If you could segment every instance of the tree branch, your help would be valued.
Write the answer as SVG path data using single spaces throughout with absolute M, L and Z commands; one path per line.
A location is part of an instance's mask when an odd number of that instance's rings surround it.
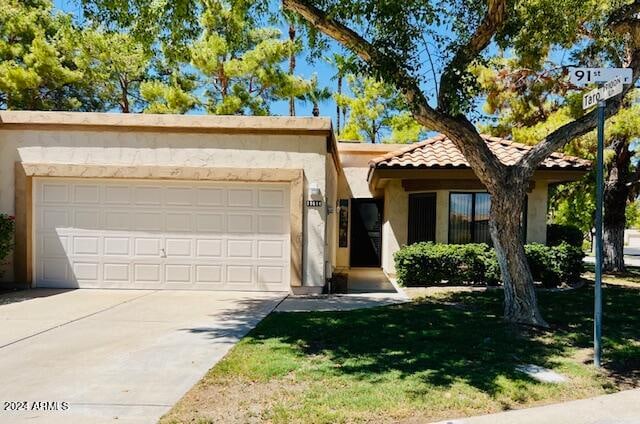
M 575 120 L 559 128 L 550 134 L 542 141 L 524 154 L 515 166 L 522 166 L 524 175 L 530 177 L 538 166 L 553 152 L 561 148 L 570 141 L 591 131 L 596 128 L 597 122 L 597 108 Z M 624 98 L 628 92 L 632 90 L 637 81 L 640 76 L 640 49 L 636 48 L 633 53 L 629 65 L 633 70 L 633 74 L 632 83 L 624 89 L 622 93 L 611 100 L 608 101 L 605 110 L 605 119 L 615 115 L 622 107 Z
M 450 112 L 449 110 L 461 93 L 459 93 L 461 86 L 460 82 L 462 73 L 466 71 L 469 65 L 490 43 L 494 35 L 506 19 L 506 10 L 507 0 L 488 0 L 488 9 L 481 23 L 469 40 L 458 48 L 452 60 L 447 66 L 441 76 L 440 81 L 440 90 L 438 98 L 438 109 Z
M 453 116 L 433 109 L 429 104 L 416 79 L 410 75 L 398 60 L 379 51 L 365 39 L 350 28 L 330 17 L 326 12 L 315 7 L 310 0 L 281 0 L 284 8 L 298 13 L 314 27 L 352 51 L 377 72 L 386 77 L 387 82 L 396 86 L 405 97 L 415 119 L 423 126 L 443 133 L 448 136 L 467 159 L 478 177 L 489 190 L 493 189 L 497 180 L 502 180 L 507 169 L 492 152 L 473 124 L 464 116 Z M 479 49 L 482 44 L 482 37 L 478 36 L 472 43 L 472 49 Z M 495 0 L 496 4 L 503 4 L 505 0 Z

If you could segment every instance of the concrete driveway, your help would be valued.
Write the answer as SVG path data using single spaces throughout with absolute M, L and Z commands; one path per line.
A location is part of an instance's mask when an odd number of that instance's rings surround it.
M 163 414 L 224 355 L 245 334 L 277 305 L 286 294 L 234 292 L 107 290 L 36 290 L 0 295 L 0 423 L 21 421 L 55 423 L 94 423 L 107 422 L 130 423 L 153 423 Z M 19 408 L 28 410 L 11 411 L 7 409 Z

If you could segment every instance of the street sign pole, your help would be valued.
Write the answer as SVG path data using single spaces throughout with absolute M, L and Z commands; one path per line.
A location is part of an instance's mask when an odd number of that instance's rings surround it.
M 597 145 L 596 178 L 595 257 L 594 312 L 594 364 L 598 369 L 601 365 L 602 353 L 602 272 L 603 250 L 603 212 L 604 170 L 604 132 L 606 100 L 622 93 L 624 83 L 629 84 L 633 82 L 633 70 L 629 68 L 570 68 L 570 82 L 577 85 L 587 85 L 598 82 L 599 87 L 583 95 L 583 110 L 589 109 L 597 104 Z
M 595 261 L 594 314 L 594 364 L 598 369 L 601 365 L 602 346 L 601 342 L 602 333 L 602 292 L 601 285 L 602 281 L 603 237 L 602 233 L 603 229 L 603 173 L 604 163 L 603 159 L 604 151 L 604 134 L 605 112 L 606 101 L 601 99 L 598 103 L 597 144 L 596 197 L 596 228 Z

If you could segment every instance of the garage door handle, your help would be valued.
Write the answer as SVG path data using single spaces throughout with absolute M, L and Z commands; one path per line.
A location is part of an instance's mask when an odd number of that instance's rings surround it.
M 162 248 L 161 251 L 161 256 L 162 258 L 166 258 L 167 257 L 166 252 L 164 248 Z

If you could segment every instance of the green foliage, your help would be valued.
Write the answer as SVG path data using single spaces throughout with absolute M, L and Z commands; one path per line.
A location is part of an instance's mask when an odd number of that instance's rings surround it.
M 627 205 L 625 213 L 626 221 L 626 228 L 640 229 L 640 202 L 637 200 L 630 202 Z
M 592 230 L 594 224 L 595 214 L 595 176 L 593 171 L 580 181 L 556 186 L 550 189 L 549 205 L 551 221 L 556 224 L 563 225 L 572 225 L 578 227 L 583 234 L 589 234 Z
M 396 271 L 400 284 L 407 286 L 419 286 L 445 284 L 459 285 L 464 284 L 483 284 L 494 285 L 499 282 L 500 272 L 495 252 L 487 244 L 470 244 L 458 245 L 427 242 L 404 246 L 394 255 Z M 579 279 L 583 269 L 582 261 L 584 256 L 581 248 L 563 242 L 556 246 L 547 246 L 535 243 L 525 245 L 525 250 L 534 281 L 539 281 L 546 287 L 555 287 L 563 282 L 574 283 Z
M 13 249 L 14 236 L 15 226 L 15 217 L 4 214 L 0 214 L 0 265 L 2 265 L 4 260 L 10 255 Z M 1 266 L 0 268 L 0 274 L 1 272 Z
M 97 110 L 103 106 L 93 97 L 93 88 L 90 80 L 86 79 L 84 74 L 78 63 L 79 50 L 76 44 L 78 32 L 68 15 L 52 13 L 52 2 L 48 0 L 23 1 L 19 0 L 5 0 L 0 8 L 0 108 L 40 110 Z
M 304 95 L 310 85 L 309 82 L 284 70 L 283 63 L 302 46 L 294 42 L 281 39 L 281 32 L 274 28 L 258 27 L 251 17 L 252 2 L 244 1 L 208 1 L 205 5 L 201 20 L 203 30 L 202 34 L 190 49 L 191 64 L 201 72 L 205 99 L 204 105 L 209 113 L 218 114 L 243 114 L 268 115 L 270 102 L 280 99 L 287 99 Z
M 198 103 L 198 99 L 191 93 L 195 87 L 195 82 L 190 78 L 186 76 L 172 75 L 168 82 L 164 82 L 156 80 L 146 81 L 140 84 L 140 93 L 142 98 L 147 102 L 147 106 L 144 111 L 146 113 L 171 114 L 183 114 L 194 108 Z
M 371 77 L 360 77 L 351 73 L 346 78 L 352 95 L 338 94 L 334 96 L 339 107 L 348 110 L 348 118 L 339 136 L 343 140 L 358 140 L 371 143 L 385 142 L 396 143 L 405 143 L 418 141 L 419 137 L 424 131 L 423 127 L 416 122 L 408 111 L 402 100 L 391 86 Z M 383 138 L 387 133 L 388 137 Z
M 296 97 L 300 100 L 311 103 L 313 106 L 312 112 L 313 116 L 320 116 L 319 104 L 331 98 L 332 94 L 330 90 L 326 87 L 321 87 L 319 86 L 317 74 L 314 74 L 311 78 L 305 91 L 301 96 L 300 94 Z
M 547 245 L 551 246 L 555 246 L 565 242 L 572 246 L 579 247 L 583 246 L 584 234 L 581 229 L 574 225 L 568 224 L 563 225 L 559 224 L 547 224 Z
M 97 90 L 99 96 L 107 109 L 117 108 L 123 112 L 135 112 L 134 104 L 140 105 L 141 100 L 138 94 L 140 83 L 148 79 L 148 71 L 151 65 L 151 52 L 145 48 L 143 44 L 135 40 L 130 34 L 107 32 L 100 30 L 85 30 L 77 40 L 81 47 L 77 62 L 81 68 L 85 70 L 85 78 L 89 78 Z
M 498 278 L 496 257 L 487 244 L 465 244 L 461 245 L 425 242 L 404 246 L 396 252 L 394 257 L 398 281 L 405 286 L 440 284 L 444 282 L 451 284 L 463 284 L 484 283 L 495 284 Z

